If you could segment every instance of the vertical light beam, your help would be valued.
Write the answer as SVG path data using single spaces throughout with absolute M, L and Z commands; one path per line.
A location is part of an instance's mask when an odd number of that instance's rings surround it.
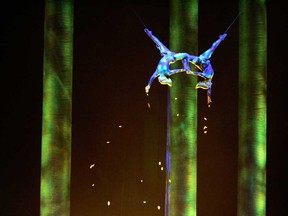
M 238 191 L 238 209 L 237 211 L 239 216 L 266 216 L 266 117 L 267 106 L 266 99 L 266 86 L 267 82 L 266 52 L 267 47 L 266 42 L 267 37 L 266 28 L 266 13 L 265 0 L 240 0 L 240 11 L 243 11 L 240 16 L 239 23 L 239 78 L 239 156 Z
M 197 82 L 197 77 L 183 73 L 171 77 L 173 84 L 168 93 L 168 132 L 166 156 L 167 177 L 166 182 L 166 203 L 165 216 L 196 216 L 196 208 L 197 168 L 197 93 L 195 89 Z M 170 32 L 170 46 L 171 50 L 177 52 L 198 53 L 198 0 L 189 0 L 185 1 L 177 0 L 171 0 Z
M 41 170 L 41 185 L 40 198 L 41 202 L 40 211 L 41 216 L 50 216 L 54 215 L 61 216 L 70 216 L 70 178 L 71 146 L 72 101 L 72 72 L 73 50 L 73 5 L 72 0 L 46 0 L 45 11 L 44 44 L 44 64 L 43 87 L 43 104 L 42 127 L 42 147 Z

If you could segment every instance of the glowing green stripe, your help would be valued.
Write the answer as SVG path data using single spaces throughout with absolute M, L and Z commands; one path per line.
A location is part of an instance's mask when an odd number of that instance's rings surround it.
M 238 215 L 262 216 L 266 215 L 266 131 L 267 127 L 266 84 L 266 54 L 267 50 L 266 41 L 266 16 L 265 1 L 261 0 L 250 2 L 246 0 L 240 0 L 240 11 L 246 11 L 241 14 L 239 22 L 240 26 L 239 33 L 240 31 L 239 72 L 239 161 L 238 206 Z
M 41 216 L 52 215 L 60 215 L 58 216 L 70 215 L 70 173 L 71 151 L 71 132 L 72 110 L 72 88 L 73 36 L 73 5 L 72 1 L 66 0 L 46 0 L 45 17 L 44 48 L 44 65 L 43 88 L 43 106 L 42 129 L 42 147 L 41 170 Z
M 197 82 L 197 78 L 183 73 L 172 76 L 173 85 L 170 89 L 170 111 L 169 115 L 170 123 L 170 140 L 168 152 L 170 159 L 170 173 L 167 174 L 171 179 L 169 194 L 168 206 L 168 210 L 165 215 L 174 216 L 196 216 L 197 163 L 197 93 L 195 89 Z M 196 54 L 198 53 L 198 0 L 193 0 L 187 1 L 171 0 L 170 41 L 170 49 L 177 52 L 186 52 Z

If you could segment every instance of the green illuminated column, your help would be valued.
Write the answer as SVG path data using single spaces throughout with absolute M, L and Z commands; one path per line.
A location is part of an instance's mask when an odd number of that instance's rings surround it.
M 43 87 L 43 105 L 42 128 L 42 148 L 41 171 L 41 202 L 40 206 L 41 216 L 66 216 L 70 215 L 70 172 L 71 150 L 72 97 L 72 64 L 73 58 L 72 54 L 73 50 L 73 5 L 72 0 L 46 0 L 45 13 L 44 46 L 44 64 Z
M 172 76 L 173 85 L 170 89 L 168 101 L 168 131 L 167 156 L 166 205 L 165 216 L 196 216 L 196 210 L 197 164 L 197 93 L 195 89 L 197 82 L 197 77 L 184 73 Z M 170 49 L 176 52 L 184 52 L 198 54 L 198 0 L 171 0 L 170 38 Z M 177 66 L 182 68 L 182 65 Z
M 266 13 L 265 0 L 240 0 L 240 11 L 245 11 L 240 15 L 239 26 L 240 24 L 239 35 L 239 97 L 239 162 L 238 185 L 238 216 L 262 216 L 266 215 L 266 113 L 267 109 L 266 102 L 266 41 Z

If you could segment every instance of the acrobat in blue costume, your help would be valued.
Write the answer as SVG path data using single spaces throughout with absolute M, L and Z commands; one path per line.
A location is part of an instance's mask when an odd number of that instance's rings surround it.
M 155 71 L 150 78 L 148 84 L 145 88 L 145 91 L 148 96 L 148 94 L 153 81 L 156 77 L 158 77 L 158 81 L 163 85 L 168 85 L 170 88 L 172 85 L 172 81 L 169 77 L 170 75 L 178 73 L 187 71 L 184 68 L 180 69 L 176 69 L 170 70 L 170 64 L 174 63 L 179 60 L 183 60 L 184 60 L 183 64 L 184 65 L 188 61 L 183 59 L 188 59 L 189 54 L 185 53 L 176 53 L 169 50 L 158 38 L 153 35 L 151 31 L 146 28 L 144 30 L 147 34 L 154 42 L 159 50 L 161 55 L 161 57 L 160 61 L 159 61 Z
M 218 40 L 213 43 L 212 46 L 198 57 L 197 57 L 190 55 L 183 61 L 184 67 L 187 74 L 191 74 L 196 75 L 204 79 L 203 81 L 198 82 L 195 88 L 197 89 L 201 88 L 202 89 L 207 90 L 207 102 L 209 105 L 212 101 L 211 97 L 212 87 L 212 79 L 214 75 L 214 72 L 210 59 L 212 55 L 215 50 L 224 39 L 226 38 L 227 34 L 222 34 L 224 35 L 220 35 Z M 195 72 L 191 71 L 189 64 L 189 62 L 193 64 L 196 68 L 200 70 Z

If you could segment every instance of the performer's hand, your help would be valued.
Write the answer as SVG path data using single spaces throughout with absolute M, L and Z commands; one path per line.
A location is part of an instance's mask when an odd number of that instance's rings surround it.
M 152 31 L 150 31 L 146 28 L 143 30 L 148 34 L 152 34 Z
M 209 104 L 212 103 L 211 96 L 207 95 L 207 105 L 211 105 Z
M 145 91 L 147 95 L 148 95 L 150 87 L 148 84 L 145 88 Z
M 224 40 L 226 38 L 227 34 L 223 34 L 218 37 L 222 40 Z

